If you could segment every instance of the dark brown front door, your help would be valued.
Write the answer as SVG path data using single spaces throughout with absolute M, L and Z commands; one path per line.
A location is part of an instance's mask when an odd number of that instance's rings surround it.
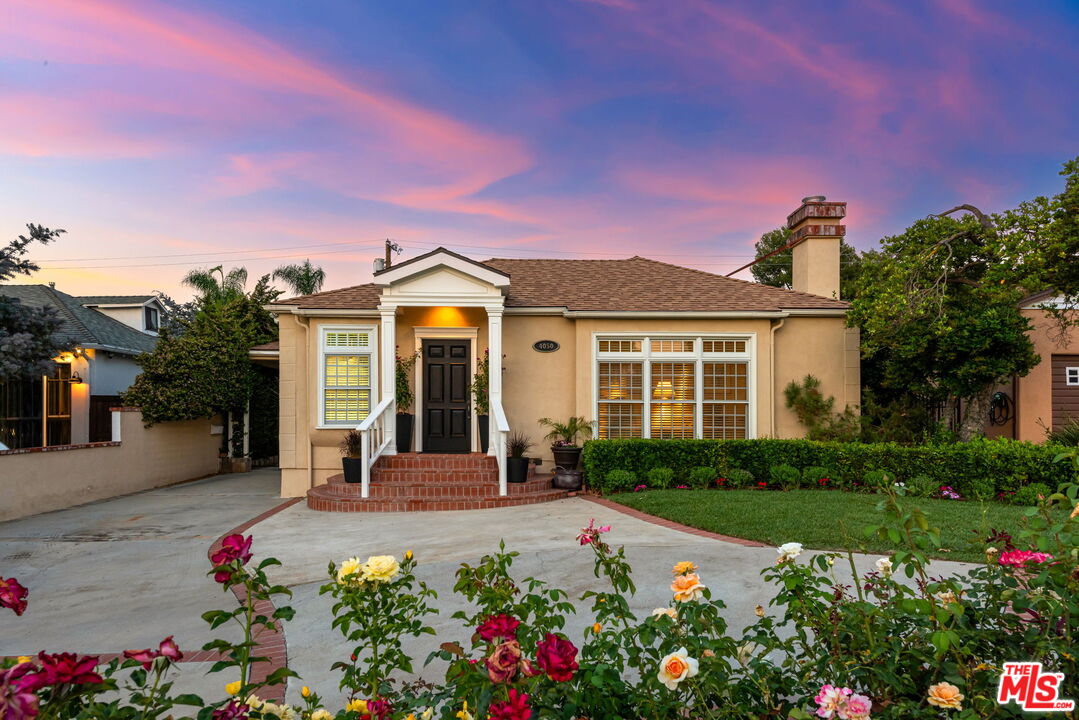
M 423 359 L 423 451 L 428 452 L 453 453 L 467 453 L 470 449 L 470 424 L 469 383 L 471 351 L 471 340 L 424 339 L 422 343 Z

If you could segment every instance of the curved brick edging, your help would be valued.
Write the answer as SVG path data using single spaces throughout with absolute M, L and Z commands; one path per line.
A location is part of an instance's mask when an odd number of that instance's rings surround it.
M 746 547 L 775 547 L 769 544 L 720 534 L 688 526 L 631 508 L 595 495 L 580 494 L 580 498 L 620 512 L 631 517 L 670 529 L 697 536 L 730 543 Z
M 284 632 L 279 620 L 274 620 L 274 630 L 260 628 L 255 635 L 256 647 L 252 650 L 253 655 L 269 658 L 269 662 L 260 662 L 251 666 L 251 677 L 253 682 L 262 682 L 272 672 L 287 665 L 287 646 Z M 265 512 L 226 532 L 216 539 L 207 552 L 208 559 L 220 548 L 225 537 L 235 534 L 242 534 L 258 523 L 302 501 L 304 498 L 291 498 Z M 284 701 L 286 684 L 265 687 L 261 694 L 261 699 L 277 702 Z M 261 601 L 255 605 L 255 613 L 270 616 L 276 608 L 271 601 Z M 234 585 L 230 588 L 238 602 L 242 602 L 243 585 Z

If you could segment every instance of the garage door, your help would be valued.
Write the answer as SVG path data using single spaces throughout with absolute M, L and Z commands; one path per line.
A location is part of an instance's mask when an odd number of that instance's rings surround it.
M 1052 360 L 1052 407 L 1053 413 L 1052 424 L 1054 429 L 1059 429 L 1068 423 L 1069 419 L 1079 420 L 1079 355 L 1053 355 Z

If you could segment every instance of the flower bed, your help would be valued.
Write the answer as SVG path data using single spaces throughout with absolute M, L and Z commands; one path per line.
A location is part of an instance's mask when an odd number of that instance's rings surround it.
M 1070 483 L 1029 513 L 1029 526 L 1018 539 L 997 535 L 982 564 L 960 577 L 930 577 L 926 555 L 939 534 L 917 510 L 907 512 L 894 492 L 880 502 L 882 524 L 867 530 L 901 539 L 904 547 L 865 574 L 857 573 L 851 553 L 821 553 L 805 563 L 799 542 L 784 543 L 761 576 L 776 588 L 771 614 L 758 605 L 756 622 L 739 633 L 730 632 L 722 612 L 725 605 L 707 586 L 707 574 L 723 572 L 687 560 L 674 565 L 670 577 L 648 579 L 670 587 L 670 604 L 638 619 L 627 601 L 637 590 L 623 549 L 608 544 L 612 528 L 591 523 L 576 538 L 583 551 L 592 553 L 597 584 L 579 597 L 594 622 L 580 639 L 563 634 L 566 616 L 576 611 L 565 592 L 540 580 L 513 576 L 515 554 L 504 549 L 458 569 L 454 588 L 472 607 L 453 616 L 462 623 L 458 638 L 432 638 L 430 657 L 448 662 L 443 682 L 434 685 L 406 681 L 415 660 L 405 652 L 403 639 L 435 634 L 427 623 L 434 594 L 413 574 L 417 563 L 411 552 L 331 563 L 322 593 L 334 597 L 331 623 L 353 646 L 349 656 L 332 663 L 349 698 L 343 708 L 326 709 L 318 695 L 304 687 L 298 706 L 263 701 L 259 693 L 296 675 L 284 667 L 258 683 L 252 680 L 254 632 L 292 618 L 292 609 L 278 606 L 271 617 L 257 615 L 255 606 L 290 592 L 272 584 L 264 571 L 278 563 L 268 558 L 252 568 L 251 537 L 229 536 L 214 557 L 213 578 L 225 587 L 242 586 L 240 606 L 203 614 L 213 628 L 235 620 L 245 631 L 239 643 L 215 640 L 203 648 L 222 653 L 210 672 L 220 672 L 230 698 L 212 704 L 192 695 L 173 696 L 167 675 L 183 654 L 168 637 L 157 648 L 124 652 L 124 659 L 101 665 L 95 657 L 43 653 L 0 666 L 0 716 L 7 720 L 66 718 L 122 720 L 188 716 L 206 720 L 506 720 L 606 718 L 773 718 L 858 720 L 944 717 L 967 720 L 1014 712 L 996 705 L 995 691 L 1004 661 L 1035 660 L 1070 679 L 1079 673 L 1072 643 L 1079 626 L 1079 486 Z M 0 605 L 22 613 L 29 596 L 17 581 L 0 579 Z M 1053 519 L 1060 506 L 1076 507 L 1064 522 Z M 836 572 L 837 563 L 855 575 L 853 584 Z
M 935 487 L 950 486 L 964 497 L 983 495 L 1011 497 L 1025 486 L 1038 482 L 1052 489 L 1069 479 L 1066 466 L 1053 461 L 1068 448 L 1007 440 L 979 440 L 966 443 L 914 446 L 903 446 L 893 443 L 870 444 L 808 441 L 799 439 L 689 440 L 618 439 L 588 441 L 582 454 L 590 486 L 605 493 L 632 489 L 637 483 L 646 484 L 649 471 L 661 467 L 673 471 L 672 485 L 693 484 L 694 468 L 714 468 L 716 477 L 726 477 L 730 470 L 748 471 L 755 483 L 772 484 L 772 468 L 785 465 L 796 469 L 823 468 L 832 474 L 829 487 L 854 487 L 873 471 L 884 471 L 900 482 L 922 477 Z M 613 470 L 629 473 L 634 484 L 612 488 L 606 480 Z

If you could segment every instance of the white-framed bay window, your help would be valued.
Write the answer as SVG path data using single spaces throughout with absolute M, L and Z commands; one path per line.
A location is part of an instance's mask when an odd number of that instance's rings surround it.
M 321 326 L 319 333 L 319 427 L 354 427 L 366 418 L 375 403 L 377 377 L 377 334 L 374 326 Z
M 755 336 L 751 334 L 664 334 L 646 335 L 597 333 L 594 337 L 594 391 L 597 438 L 737 439 L 755 437 L 754 383 L 755 369 Z

